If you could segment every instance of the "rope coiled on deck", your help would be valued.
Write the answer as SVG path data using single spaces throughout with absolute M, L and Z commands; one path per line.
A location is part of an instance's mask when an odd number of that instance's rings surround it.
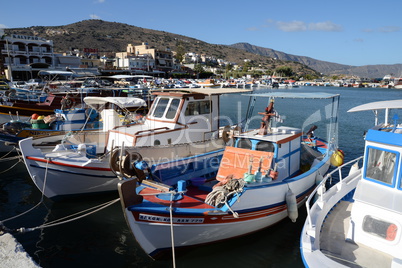
M 227 203 L 229 198 L 230 197 L 235 194 L 240 194 L 243 190 L 244 187 L 246 183 L 243 179 L 229 179 L 225 184 L 221 185 L 216 185 L 206 198 L 205 202 L 211 206 L 220 207 L 224 205 L 222 204 L 226 204 L 229 210 L 233 213 L 234 217 L 238 216 L 236 212 L 233 211 Z

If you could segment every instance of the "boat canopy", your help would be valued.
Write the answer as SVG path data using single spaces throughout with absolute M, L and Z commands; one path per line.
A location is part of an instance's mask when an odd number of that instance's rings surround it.
M 153 76 L 143 75 L 112 75 L 114 76 L 109 76 L 109 78 L 117 79 L 121 79 L 138 78 L 147 78 L 151 79 L 155 78 Z
M 228 88 L 186 88 L 178 89 L 180 88 L 176 88 L 172 89 L 167 89 L 155 90 L 151 92 L 177 92 L 190 93 L 199 94 L 212 95 L 216 95 L 234 93 L 241 93 L 252 92 L 252 90 L 248 89 Z
M 329 99 L 340 96 L 340 94 L 333 94 L 320 92 L 308 93 L 301 93 L 281 92 L 273 92 L 269 93 L 265 93 L 249 94 L 244 94 L 242 95 L 253 97 L 264 97 L 275 98 L 279 98 L 286 99 L 284 98 L 295 99 Z
M 138 107 L 147 106 L 145 100 L 139 98 L 129 97 L 84 97 L 84 102 L 92 108 L 96 109 L 96 105 L 106 105 L 104 104 L 110 103 L 114 104 L 122 108 Z
M 382 101 L 374 102 L 361 105 L 355 107 L 348 110 L 348 112 L 352 112 L 365 111 L 374 110 L 393 109 L 401 109 L 402 107 L 402 99 L 398 100 L 396 100 Z
M 347 111 L 349 112 L 370 111 L 374 111 L 375 117 L 375 125 L 378 125 L 378 110 L 385 110 L 384 120 L 384 124 L 388 124 L 389 111 L 392 109 L 402 109 L 402 99 L 398 100 L 394 100 L 384 101 L 373 102 L 357 106 Z
M 52 70 L 42 70 L 40 71 L 39 71 L 38 75 L 64 75 L 69 76 L 67 75 L 72 76 L 73 74 L 73 73 L 68 71 Z

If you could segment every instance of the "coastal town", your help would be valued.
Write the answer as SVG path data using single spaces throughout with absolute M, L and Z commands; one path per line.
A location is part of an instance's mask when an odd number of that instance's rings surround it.
M 400 93 L 402 78 L 391 74 L 376 79 L 349 75 L 319 75 L 311 69 L 303 75 L 282 64 L 261 67 L 250 59 L 234 62 L 178 48 L 156 47 L 146 41 L 127 43 L 125 51 L 107 52 L 95 47 L 72 48 L 64 53 L 57 52 L 53 41 L 38 35 L 0 34 L 0 134 L 1 170 L 0 267 L 80 267 L 99 262 L 111 262 L 101 267 L 165 267 L 188 266 L 180 254 L 193 251 L 197 258 L 190 257 L 191 264 L 198 263 L 198 254 L 222 267 L 239 265 L 225 263 L 231 256 L 238 255 L 247 262 L 258 254 L 271 263 L 278 255 L 278 249 L 285 252 L 283 266 L 298 267 L 287 263 L 291 254 L 294 263 L 311 267 L 332 267 L 335 263 L 356 263 L 356 267 L 380 267 L 384 263 L 401 265 L 401 235 L 397 231 L 402 218 L 393 201 L 401 199 L 401 141 L 402 125 L 395 110 L 401 109 Z M 375 112 L 375 125 L 367 130 L 368 117 L 366 111 Z M 380 203 L 373 193 L 385 197 Z M 378 117 L 383 111 L 385 115 L 382 123 Z M 355 117 L 348 112 L 364 112 Z M 233 247 L 243 254 L 233 254 Z M 338 248 L 348 249 L 339 254 Z M 356 237 L 348 237 L 355 231 Z
M 193 52 L 173 51 L 168 48 L 156 48 L 145 42 L 141 44 L 127 44 L 126 51 L 104 54 L 96 48 L 73 48 L 69 51 L 64 53 L 54 53 L 54 42 L 38 36 L 29 36 L 14 34 L 7 35 L 0 33 L 2 37 L 0 41 L 0 73 L 2 81 L 0 89 L 28 87 L 37 87 L 46 85 L 54 88 L 61 85 L 69 87 L 81 87 L 85 81 L 91 86 L 111 86 L 126 87 L 139 84 L 152 88 L 159 87 L 193 87 L 207 85 L 217 87 L 233 87 L 240 88 L 264 86 L 275 88 L 290 88 L 300 86 L 368 87 L 383 88 L 402 88 L 401 78 L 389 75 L 379 78 L 367 78 L 352 76 L 294 77 L 291 68 L 284 67 L 273 70 L 252 66 L 251 60 L 245 60 L 242 65 L 220 59 L 203 54 L 197 54 Z

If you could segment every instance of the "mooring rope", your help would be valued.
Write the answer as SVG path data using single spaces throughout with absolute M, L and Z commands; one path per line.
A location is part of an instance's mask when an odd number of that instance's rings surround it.
M 20 214 L 1 221 L 0 222 L 0 229 L 10 233 L 22 233 L 34 231 L 34 230 L 57 226 L 63 224 L 77 220 L 92 214 L 112 205 L 120 200 L 120 198 L 115 199 L 88 209 L 73 214 L 53 221 L 49 223 L 46 223 L 36 227 L 28 228 L 23 227 L 16 229 L 9 229 L 2 224 L 5 222 L 14 219 L 26 214 L 36 208 L 43 203 L 44 199 L 44 194 L 46 187 L 47 178 L 48 170 L 48 165 L 50 161 L 50 157 L 47 160 L 44 179 L 43 183 L 41 199 L 35 206 Z M 86 214 L 81 215 L 82 213 L 86 213 Z M 88 213 L 86 212 L 91 211 Z
M 173 198 L 174 194 L 172 192 L 170 199 L 170 228 L 171 234 L 172 250 L 172 254 L 173 268 L 177 267 L 176 266 L 175 259 L 175 249 L 174 240 L 173 223 L 173 208 L 172 206 L 173 202 Z
M 7 172 L 11 170 L 12 169 L 21 162 L 22 162 L 22 158 L 19 156 L 15 156 L 17 157 L 13 157 L 13 159 L 2 159 L 5 160 L 9 161 L 7 160 L 19 159 L 19 161 L 18 161 L 10 167 L 7 169 L 0 172 L 0 174 L 2 174 Z M 0 161 L 1 163 L 1 159 Z
M 8 156 L 12 151 L 16 150 L 16 149 L 14 146 L 11 150 L 1 157 L 0 158 L 1 159 L 2 159 Z
M 7 219 L 3 220 L 0 221 L 0 225 L 1 227 L 2 223 L 7 221 L 12 220 L 19 217 L 24 215 L 31 211 L 37 207 L 41 204 L 43 203 L 44 198 L 44 194 L 47 177 L 47 173 L 48 169 L 49 159 L 47 159 L 46 167 L 45 172 L 44 182 L 43 185 L 41 198 L 39 202 L 34 206 L 26 211 L 14 216 Z M 18 161 L 17 164 L 19 163 Z
M 24 233 L 34 231 L 39 229 L 43 229 L 60 225 L 74 221 L 90 215 L 110 206 L 114 204 L 120 200 L 120 198 L 115 199 L 96 206 L 73 214 L 53 221 L 48 223 L 46 223 L 36 227 L 27 228 L 23 227 L 16 229 L 9 229 L 0 223 L 0 227 L 1 227 L 6 231 L 10 233 Z M 88 213 L 85 213 L 87 211 L 91 211 Z M 82 213 L 86 214 L 80 215 Z M 79 216 L 76 217 L 75 217 L 78 214 Z M 74 216 L 75 218 L 70 218 Z

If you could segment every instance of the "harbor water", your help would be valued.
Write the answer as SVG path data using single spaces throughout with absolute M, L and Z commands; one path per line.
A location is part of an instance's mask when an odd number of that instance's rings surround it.
M 147 256 L 138 245 L 127 226 L 119 201 L 106 208 L 77 220 L 51 227 L 13 235 L 40 267 L 112 267 L 174 267 L 171 259 L 154 261 Z M 213 244 L 194 247 L 176 256 L 176 267 L 304 267 L 300 255 L 299 237 L 306 215 L 304 205 L 299 211 L 299 217 L 294 224 L 288 219 L 262 231 L 238 238 Z M 373 112 L 347 113 L 350 108 L 369 102 L 385 100 L 402 99 L 402 91 L 395 89 L 318 87 L 314 86 L 280 90 L 257 88 L 255 93 L 272 91 L 301 92 L 322 92 L 340 94 L 339 117 L 339 147 L 345 152 L 345 163 L 363 154 L 364 132 L 374 124 Z M 42 198 L 40 191 L 33 184 L 23 164 L 15 161 L 0 162 L 0 221 L 4 220 L 24 212 L 35 206 Z M 55 202 L 44 197 L 42 204 L 22 216 L 12 220 L 5 221 L 4 225 L 11 229 L 36 227 L 107 202 L 119 197 L 114 194 Z M 300 100 L 277 100 L 276 107 L 279 113 L 284 113 L 284 124 L 300 127 L 300 122 L 318 109 L 314 101 Z M 221 114 L 227 116 L 223 119 L 227 124 L 243 120 L 248 102 L 248 97 L 238 94 L 221 96 Z M 304 127 L 308 127 L 309 122 L 305 122 Z M 315 118 L 311 116 L 310 121 L 314 122 Z M 321 133 L 318 128 L 316 135 Z

